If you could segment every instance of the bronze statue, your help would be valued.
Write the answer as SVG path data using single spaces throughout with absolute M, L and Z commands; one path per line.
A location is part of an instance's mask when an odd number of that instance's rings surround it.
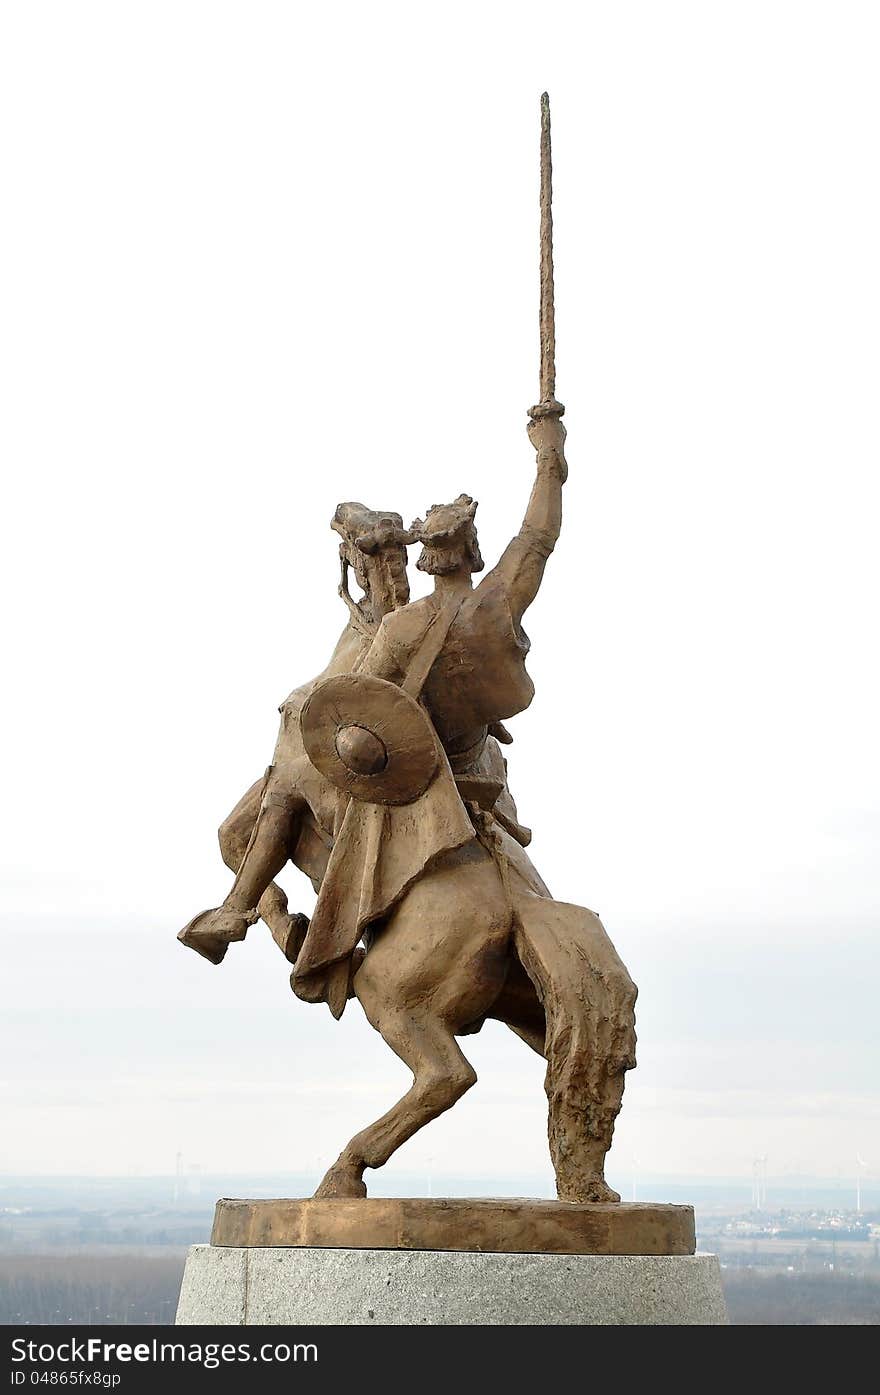
M 555 901 L 525 852 L 531 834 L 519 821 L 500 747 L 511 739 L 503 723 L 528 707 L 535 690 L 524 666 L 530 644 L 521 625 L 560 533 L 562 489 L 567 475 L 561 405 L 555 398 L 555 377 L 549 105 L 542 97 L 541 178 L 541 400 L 531 411 L 528 432 L 537 457 L 536 477 L 522 526 L 493 568 L 474 586 L 472 577 L 484 569 L 474 523 L 476 503 L 467 495 L 431 508 L 407 530 L 397 513 L 374 513 L 357 503 L 339 505 L 332 525 L 341 536 L 342 586 L 350 617 L 326 671 L 286 699 L 273 763 L 236 806 L 219 831 L 224 859 L 237 876 L 223 907 L 196 916 L 178 937 L 216 964 L 260 917 L 293 966 L 290 983 L 298 998 L 327 1004 L 337 1018 L 355 996 L 369 1020 L 413 1073 L 413 1087 L 384 1116 L 352 1139 L 321 1182 L 317 1197 L 364 1197 L 364 1169 L 380 1167 L 416 1131 L 454 1103 L 477 1079 L 457 1041 L 492 1018 L 505 1022 L 546 1060 L 550 1147 L 561 1201 L 618 1202 L 603 1175 L 627 1070 L 635 1065 L 634 986 L 597 916 L 584 908 Z M 289 859 L 307 874 L 318 895 L 311 919 L 291 913 L 274 879 Z M 421 544 L 417 566 L 435 578 L 431 595 L 410 603 L 405 547 Z M 365 594 L 355 603 L 347 588 L 351 568 Z

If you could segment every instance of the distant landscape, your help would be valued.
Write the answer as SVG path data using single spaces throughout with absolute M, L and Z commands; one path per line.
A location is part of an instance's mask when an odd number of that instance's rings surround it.
M 214 1200 L 221 1195 L 307 1195 L 315 1184 L 311 1177 L 216 1178 L 187 1176 L 145 1178 L 0 1178 L 0 1324 L 172 1324 L 188 1245 L 209 1239 Z M 697 1214 L 698 1248 L 718 1254 L 732 1323 L 741 1324 L 880 1324 L 880 1195 L 867 1183 L 857 1209 L 850 1189 L 801 1179 L 776 1185 L 770 1181 L 758 1207 L 743 1183 L 646 1184 L 640 1200 L 694 1201 Z M 446 1178 L 441 1187 L 450 1195 L 491 1194 L 487 1179 Z M 402 1177 L 396 1194 L 419 1194 L 418 1181 Z M 522 1178 L 522 1194 L 536 1194 L 530 1178 Z

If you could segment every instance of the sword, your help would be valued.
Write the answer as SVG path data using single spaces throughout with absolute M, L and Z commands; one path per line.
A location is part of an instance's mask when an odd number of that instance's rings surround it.
M 529 415 L 534 418 L 563 415 L 564 407 L 555 398 L 555 326 L 552 205 L 552 163 L 549 95 L 545 92 L 541 95 L 540 170 L 540 297 L 539 320 L 540 347 L 539 404 L 531 409 Z

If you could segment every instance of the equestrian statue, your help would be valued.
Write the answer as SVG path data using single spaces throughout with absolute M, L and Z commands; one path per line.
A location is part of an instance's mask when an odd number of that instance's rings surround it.
M 401 514 L 343 502 L 335 511 L 347 622 L 325 671 L 286 698 L 272 764 L 244 795 L 219 829 L 222 856 L 236 877 L 223 905 L 195 916 L 177 938 L 216 965 L 260 918 L 289 962 L 292 992 L 305 1002 L 326 1003 L 337 1019 L 352 997 L 414 1077 L 411 1087 L 397 1103 L 348 1142 L 317 1188 L 317 1198 L 366 1197 L 364 1170 L 382 1167 L 405 1141 L 460 1098 L 477 1080 L 459 1042 L 490 1018 L 503 1022 L 545 1059 L 549 1144 L 561 1202 L 619 1202 L 603 1174 L 628 1070 L 635 1066 L 635 986 L 595 913 L 554 899 L 527 854 L 531 833 L 519 820 L 501 748 L 512 741 L 504 724 L 529 706 L 535 691 L 525 666 L 530 644 L 522 625 L 560 534 L 566 476 L 564 409 L 556 399 L 549 102 L 544 94 L 541 120 L 540 401 L 529 412 L 528 435 L 536 454 L 536 475 L 522 525 L 491 570 L 485 571 L 475 525 L 476 502 L 466 494 L 432 507 L 405 529 Z M 311 917 L 292 912 L 275 879 L 289 861 L 307 875 L 318 897 Z M 406 548 L 419 545 L 418 569 L 434 578 L 431 594 L 410 600 Z M 352 572 L 363 595 L 354 600 L 348 585 Z

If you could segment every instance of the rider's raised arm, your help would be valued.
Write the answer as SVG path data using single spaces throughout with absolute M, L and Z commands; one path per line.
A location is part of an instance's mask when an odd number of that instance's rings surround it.
M 480 585 L 500 582 L 506 592 L 512 616 L 517 623 L 536 596 L 542 580 L 546 562 L 559 536 L 562 516 L 562 487 L 568 475 L 564 452 L 565 429 L 558 415 L 549 415 L 530 421 L 528 429 L 530 439 L 537 452 L 537 474 L 522 526 L 505 550 L 497 564 Z

